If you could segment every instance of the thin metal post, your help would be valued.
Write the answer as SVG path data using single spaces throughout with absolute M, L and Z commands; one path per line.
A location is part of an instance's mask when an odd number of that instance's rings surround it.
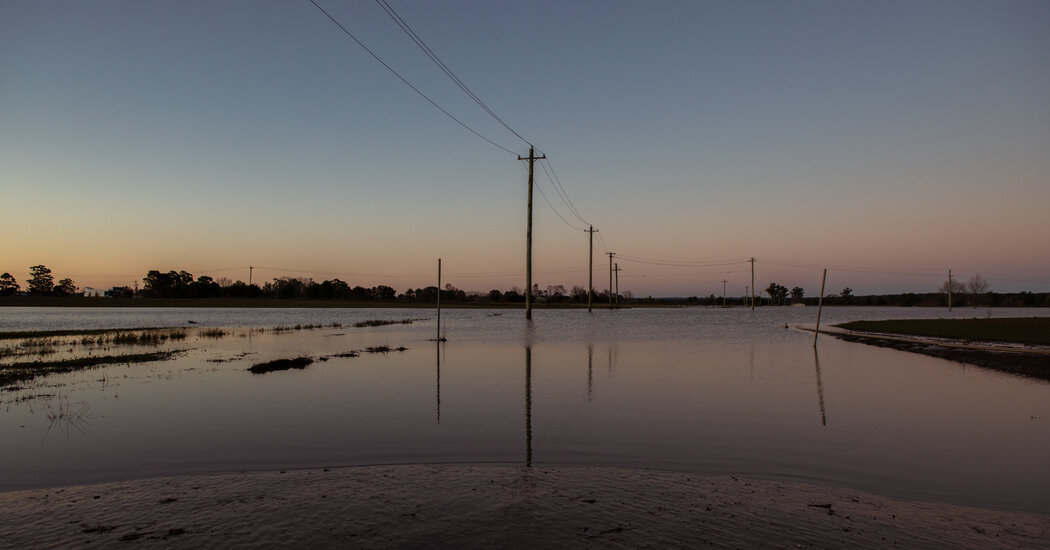
M 817 339 L 819 335 L 819 328 L 822 309 L 822 301 L 824 293 L 826 280 L 827 269 L 825 268 L 823 272 L 822 284 L 821 288 L 820 297 L 818 303 L 818 315 L 816 324 L 814 338 L 814 342 L 813 344 L 815 348 L 817 344 Z

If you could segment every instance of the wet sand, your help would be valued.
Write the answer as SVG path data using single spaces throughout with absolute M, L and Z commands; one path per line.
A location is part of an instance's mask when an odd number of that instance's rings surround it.
M 181 548 L 383 548 L 406 547 L 453 548 L 656 548 L 679 547 L 732 548 L 1050 548 L 1050 515 L 999 511 L 945 504 L 896 500 L 854 490 L 800 483 L 617 468 L 413 465 L 165 477 L 135 481 L 0 493 L 0 548 L 118 547 Z

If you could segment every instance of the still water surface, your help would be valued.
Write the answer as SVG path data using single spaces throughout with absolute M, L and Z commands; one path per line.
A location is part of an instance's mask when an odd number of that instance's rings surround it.
M 0 308 L 0 330 L 166 326 L 227 327 L 231 333 L 222 339 L 191 337 L 167 346 L 188 351 L 170 361 L 109 367 L 46 378 L 24 390 L 0 392 L 0 490 L 124 479 L 163 474 L 396 463 L 491 463 L 611 465 L 823 482 L 897 496 L 1050 513 L 1050 384 L 929 357 L 823 337 L 814 352 L 812 334 L 784 328 L 785 324 L 814 323 L 816 308 L 764 308 L 757 309 L 643 309 L 612 311 L 536 311 L 530 325 L 520 311 L 454 310 L 442 314 L 446 343 L 433 343 L 436 328 L 433 310 L 383 309 L 174 309 Z M 856 319 L 1050 315 L 1043 310 L 954 310 L 837 307 L 824 309 L 822 324 Z M 406 351 L 317 361 L 305 369 L 254 375 L 245 369 L 257 362 L 303 355 L 317 357 L 382 345 L 408 347 Z M 349 326 L 365 319 L 409 319 L 413 324 L 363 328 Z M 344 326 L 274 333 L 250 329 L 333 323 Z

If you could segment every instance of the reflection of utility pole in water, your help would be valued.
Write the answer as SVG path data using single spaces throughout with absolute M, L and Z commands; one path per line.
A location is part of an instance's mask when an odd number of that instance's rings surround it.
M 814 353 L 816 377 L 817 384 L 818 398 L 822 421 L 822 425 L 826 426 L 826 414 L 823 393 L 823 389 L 818 349 L 814 346 Z
M 615 374 L 616 352 L 611 345 L 608 350 L 608 371 L 610 378 Z
M 531 467 L 532 457 L 532 436 L 531 413 L 532 398 L 531 395 L 531 346 L 527 346 L 525 358 L 525 398 L 526 430 L 526 467 Z
M 438 424 L 440 424 L 441 414 L 440 405 L 441 407 L 441 394 L 440 383 L 441 375 L 440 371 L 441 361 L 441 342 L 437 340 L 436 345 L 436 419 Z
M 588 345 L 588 364 L 587 387 L 587 392 L 588 402 L 592 401 L 593 385 L 593 345 Z

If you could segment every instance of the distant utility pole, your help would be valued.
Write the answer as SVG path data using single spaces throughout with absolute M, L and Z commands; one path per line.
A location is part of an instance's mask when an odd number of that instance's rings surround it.
M 546 159 L 545 155 L 536 158 L 534 151 L 534 147 L 530 145 L 529 156 L 525 157 L 518 156 L 518 160 L 529 160 L 527 214 L 527 238 L 526 261 L 526 319 L 531 321 L 532 315 L 532 310 L 531 306 L 532 300 L 532 226 L 533 182 L 534 164 L 535 160 Z
M 609 300 L 609 308 L 612 309 L 613 305 L 613 295 L 612 297 L 613 289 L 613 258 L 616 254 L 612 252 L 608 252 L 610 265 L 609 276 L 610 277 L 609 284 L 609 293 L 610 291 Z
M 441 286 L 441 258 L 438 258 L 437 273 L 437 329 L 436 342 L 441 342 L 441 304 L 440 300 Z
M 596 230 L 594 230 L 593 225 L 590 225 L 588 230 L 584 230 L 589 233 L 589 275 L 588 296 L 587 300 L 588 306 L 588 312 L 592 311 L 593 280 L 593 235 Z
M 727 307 L 726 306 L 726 285 L 728 281 L 724 279 L 723 280 L 723 308 Z
M 615 289 L 616 303 L 616 307 L 619 308 L 619 303 L 618 280 L 618 276 L 620 269 L 617 262 L 614 269 L 615 273 Z
M 750 296 L 751 298 L 751 307 L 753 312 L 755 307 L 754 290 L 754 266 L 755 258 L 752 257 L 748 260 L 751 264 L 751 288 L 750 286 L 751 292 Z
M 251 286 L 252 282 L 252 275 L 253 267 L 251 266 L 249 266 L 249 286 Z
M 952 271 L 950 268 L 948 271 L 948 283 L 947 287 L 948 293 L 948 310 L 951 311 L 952 307 Z
M 746 304 L 746 300 L 749 294 L 749 286 L 745 285 L 745 306 Z

